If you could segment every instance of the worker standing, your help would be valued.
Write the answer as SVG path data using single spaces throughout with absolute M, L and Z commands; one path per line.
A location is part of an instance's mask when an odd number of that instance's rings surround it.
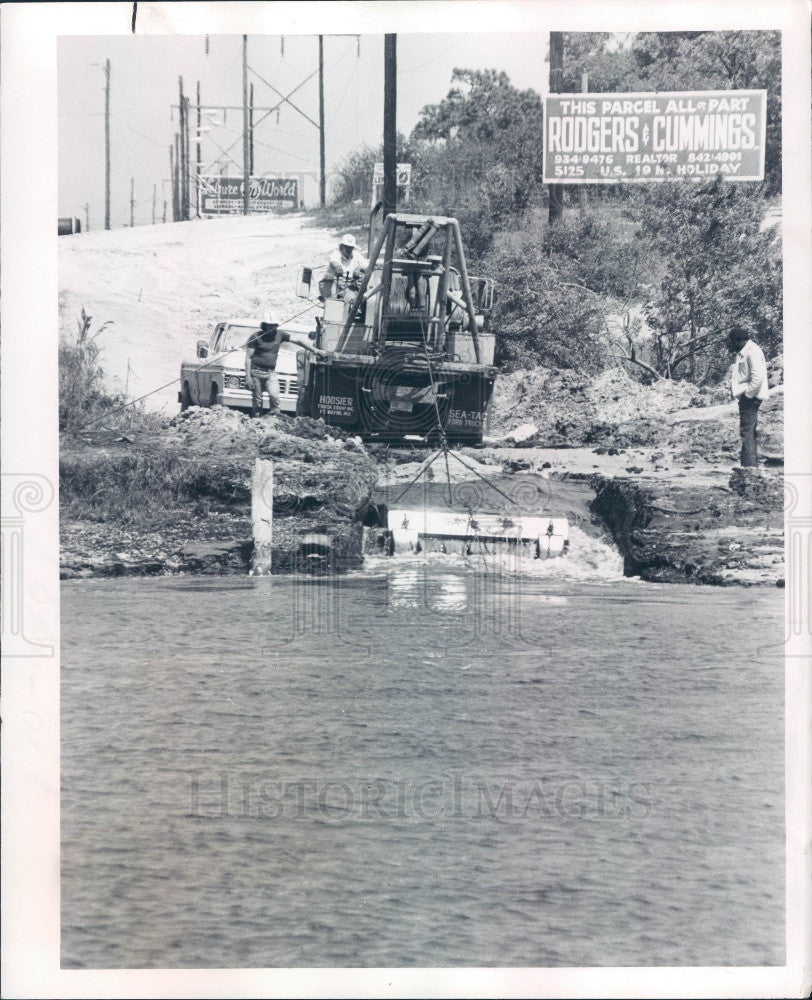
M 741 452 L 741 467 L 758 467 L 757 440 L 757 418 L 760 405 L 768 396 L 768 377 L 765 356 L 760 347 L 751 339 L 749 331 L 739 325 L 728 331 L 728 346 L 731 352 L 736 352 L 731 374 L 731 396 L 738 401 L 740 418 Z
M 360 252 L 357 247 L 357 242 L 353 234 L 346 234 L 341 239 L 337 250 L 332 253 L 329 258 L 325 275 L 320 284 L 320 293 L 326 298 L 333 294 L 333 287 L 336 295 L 341 295 L 348 285 L 358 280 L 369 267 L 369 262 Z
M 287 341 L 323 357 L 324 352 L 317 349 L 306 336 L 299 334 L 291 334 L 279 329 L 279 320 L 277 315 L 272 312 L 264 316 L 259 328 L 247 341 L 245 367 L 246 387 L 252 392 L 252 403 L 251 416 L 256 417 L 261 414 L 263 394 L 268 393 L 270 411 L 278 408 L 278 399 L 273 391 L 271 377 L 274 373 L 280 348 Z

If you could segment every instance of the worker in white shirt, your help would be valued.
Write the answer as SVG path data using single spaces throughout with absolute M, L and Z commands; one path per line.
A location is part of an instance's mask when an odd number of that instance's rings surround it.
M 335 282 L 335 294 L 341 296 L 348 284 L 358 280 L 369 267 L 369 262 L 360 252 L 357 248 L 357 242 L 353 234 L 346 234 L 341 239 L 337 250 L 332 253 L 329 258 L 325 275 L 320 284 L 320 293 L 325 297 L 330 297 Z
M 749 331 L 742 327 L 735 326 L 728 333 L 728 346 L 731 351 L 736 353 L 731 373 L 731 396 L 738 401 L 740 417 L 741 453 L 741 467 L 757 467 L 758 463 L 756 426 L 759 407 L 768 396 L 768 377 L 765 357 L 763 351 L 750 337 Z

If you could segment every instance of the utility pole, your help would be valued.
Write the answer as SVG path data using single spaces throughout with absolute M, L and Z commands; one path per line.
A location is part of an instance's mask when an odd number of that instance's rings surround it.
M 588 203 L 588 190 L 586 185 L 581 184 L 579 187 L 579 210 L 582 217 L 585 214 Z M 582 73 L 581 82 L 581 90 L 585 95 L 588 91 L 588 73 Z
M 180 220 L 186 220 L 185 179 L 187 175 L 187 165 L 185 159 L 185 126 L 184 122 L 186 109 L 183 88 L 183 81 L 181 76 L 178 77 L 179 91 L 179 134 L 180 138 L 179 151 L 179 202 Z
M 104 66 L 105 78 L 105 224 L 105 230 L 110 230 L 110 60 L 107 59 Z
M 250 153 L 249 158 L 249 172 L 252 177 L 255 171 L 254 138 L 254 85 L 252 81 L 249 90 L 249 149 Z
M 152 224 L 155 225 L 156 221 L 156 211 L 157 189 L 157 185 L 155 182 L 153 186 L 152 207 Z
M 178 133 L 175 133 L 175 139 L 174 144 L 170 146 L 171 189 L 172 211 L 172 215 L 173 221 L 178 221 L 179 217 L 178 190 Z
M 86 203 L 84 207 L 85 209 L 85 230 L 87 233 L 90 229 L 89 222 L 89 203 Z
M 196 106 L 197 114 L 196 119 L 197 123 L 196 138 L 196 170 L 195 201 L 195 209 L 197 217 L 199 218 L 200 208 L 200 183 L 202 156 L 201 155 L 201 106 L 200 83 L 201 82 L 197 81 L 196 90 Z
M 396 83 L 397 76 L 396 59 L 396 34 L 385 34 L 384 99 L 383 158 L 384 174 L 383 197 L 383 218 L 395 212 L 397 208 L 396 120 L 396 106 L 397 102 Z
M 319 92 L 319 143 L 320 165 L 320 205 L 324 208 L 326 201 L 325 153 L 325 127 L 324 104 L 324 69 L 323 46 L 323 35 L 319 34 L 318 39 L 318 70 Z
M 132 228 L 134 225 L 134 203 L 135 205 L 134 196 L 134 179 L 135 178 L 131 177 L 131 185 L 130 208 L 130 227 Z
M 563 88 L 563 32 L 550 32 L 549 43 L 549 55 L 550 65 L 549 88 L 551 93 L 561 93 Z M 563 213 L 563 185 L 554 182 L 548 186 L 548 223 L 550 227 L 560 221 Z
M 249 212 L 250 159 L 249 138 L 248 103 L 247 49 L 247 35 L 243 35 L 243 165 L 243 214 L 247 216 Z
M 186 168 L 184 176 L 184 199 L 185 219 L 188 221 L 191 217 L 191 155 L 190 132 L 190 97 L 185 97 L 184 102 L 184 152 Z

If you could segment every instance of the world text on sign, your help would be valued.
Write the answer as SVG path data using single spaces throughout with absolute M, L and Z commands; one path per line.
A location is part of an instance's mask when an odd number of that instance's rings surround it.
M 544 143 L 544 183 L 620 183 L 712 178 L 719 175 L 730 181 L 758 181 L 763 179 L 766 124 L 766 90 L 752 91 L 717 91 L 657 93 L 549 94 L 545 100 Z
M 208 176 L 200 176 L 199 195 L 200 215 L 243 214 L 243 179 L 238 177 Z M 249 184 L 249 214 L 260 214 L 275 211 L 281 208 L 298 208 L 299 195 L 298 178 L 251 177 Z

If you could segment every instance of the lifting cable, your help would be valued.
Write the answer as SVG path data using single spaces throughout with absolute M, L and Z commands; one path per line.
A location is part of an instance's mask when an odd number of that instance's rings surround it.
M 460 454 L 450 448 L 440 412 L 437 394 L 437 384 L 435 380 L 432 362 L 429 354 L 426 328 L 421 315 L 421 329 L 425 359 L 431 384 L 435 412 L 436 426 L 440 440 L 440 447 L 425 465 L 421 465 L 416 475 L 407 485 L 395 499 L 393 503 L 397 504 L 442 453 L 445 464 L 448 490 L 449 506 L 453 504 L 453 497 L 451 477 L 449 463 L 449 454 L 490 487 L 511 503 L 518 505 L 518 501 L 511 497 L 465 461 Z
M 169 387 L 180 382 L 182 375 L 142 395 L 115 408 L 96 420 L 90 422 L 82 427 L 79 434 L 97 425 L 102 420 L 106 421 L 116 414 L 122 412 L 128 408 Z M 198 371 L 236 352 L 245 350 L 245 345 L 232 348 L 212 358 L 208 358 L 199 365 L 193 367 L 191 371 Z M 317 305 L 317 303 L 312 303 L 304 309 L 284 319 L 279 325 L 280 327 L 304 314 Z M 109 426 L 100 429 L 113 430 Z

